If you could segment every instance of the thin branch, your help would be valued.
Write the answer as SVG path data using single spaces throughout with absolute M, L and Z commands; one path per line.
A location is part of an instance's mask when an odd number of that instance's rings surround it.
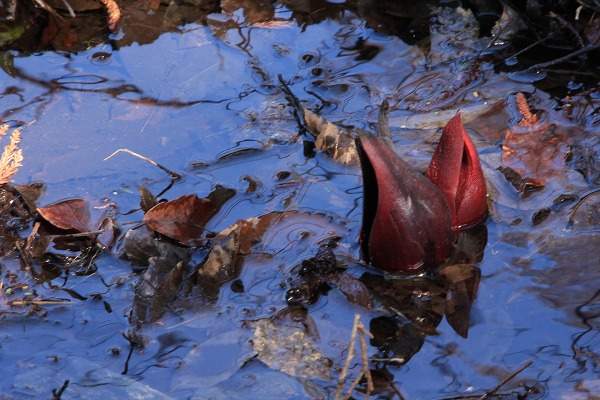
M 496 393 L 499 389 L 515 377 L 520 373 L 532 365 L 534 363 L 530 360 L 529 360 L 522 366 L 502 380 L 496 387 L 491 390 L 487 392 L 482 396 L 481 396 L 479 400 L 485 400 Z
M 58 391 L 55 389 L 52 390 L 52 394 L 53 394 L 52 400 L 60 400 L 63 393 L 66 389 L 68 386 L 70 382 L 69 380 L 65 380 L 62 386 Z
M 580 55 L 591 51 L 600 50 L 600 45 L 588 45 L 578 50 L 557 59 L 548 62 L 536 64 L 526 69 L 526 71 L 530 71 L 543 69 L 550 66 L 562 63 Z
M 124 152 L 139 158 L 151 164 L 156 166 L 162 170 L 170 175 L 174 180 L 178 180 L 183 178 L 183 176 L 175 172 L 170 170 L 165 167 L 146 157 L 125 148 L 117 150 L 109 156 L 103 160 L 106 161 L 114 156 L 120 152 Z
M 335 399 L 338 400 L 343 398 L 342 396 L 344 384 L 348 373 L 350 364 L 354 356 L 355 343 L 360 316 L 359 314 L 355 314 L 348 351 L 346 359 L 338 380 L 336 390 Z
M 281 74 L 278 74 L 278 79 L 282 86 L 282 90 L 286 98 L 291 104 L 294 110 L 293 115 L 302 133 L 306 131 L 306 125 L 303 116 L 303 109 L 300 103 L 300 101 L 293 93 L 286 82 L 284 80 Z
M 342 399 L 346 400 L 350 399 L 353 392 L 363 378 L 366 378 L 367 384 L 365 398 L 368 399 L 374 390 L 374 386 L 369 367 L 367 343 L 365 337 L 373 338 L 373 336 L 364 326 L 360 321 L 360 314 L 355 314 L 354 320 L 348 352 L 342 371 L 338 379 L 336 390 L 335 399 L 338 400 Z M 354 356 L 354 352 L 357 335 L 360 343 L 362 364 L 359 373 L 353 381 L 347 391 L 345 395 L 343 395 L 343 389 L 345 381 L 348 375 L 350 364 Z

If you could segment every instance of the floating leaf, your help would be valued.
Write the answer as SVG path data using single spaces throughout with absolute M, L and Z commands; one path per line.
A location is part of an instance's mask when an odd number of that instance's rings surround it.
M 358 156 L 354 140 L 350 133 L 342 129 L 318 115 L 307 109 L 303 109 L 304 119 L 309 132 L 316 138 L 315 146 L 317 150 L 322 151 L 336 161 L 347 165 L 358 166 L 360 162 Z
M 90 232 L 90 214 L 88 202 L 81 198 L 74 198 L 65 200 L 37 209 L 38 214 L 52 225 L 62 230 L 73 231 L 80 233 Z
M 195 194 L 181 196 L 180 198 L 171 201 L 158 204 L 148 211 L 144 217 L 144 221 L 149 229 L 153 230 L 171 238 L 175 239 L 188 246 L 194 247 L 205 244 L 204 234 L 206 225 L 210 220 L 221 208 L 223 204 L 235 195 L 235 190 L 226 188 L 217 184 L 215 189 L 205 198 L 198 198 Z
M 203 235 L 206 225 L 214 215 L 218 212 L 218 208 L 211 200 L 204 198 L 199 198 L 194 194 L 181 196 L 180 198 L 171 201 L 158 204 L 147 212 L 143 220 L 149 228 L 164 235 L 177 240 L 186 245 L 191 246 L 195 246 L 202 245 L 205 241 Z

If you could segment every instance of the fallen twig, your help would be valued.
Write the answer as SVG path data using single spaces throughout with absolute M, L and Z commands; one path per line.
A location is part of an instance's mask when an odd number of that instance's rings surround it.
M 170 170 L 165 167 L 146 157 L 125 148 L 117 150 L 109 156 L 103 160 L 106 161 L 114 156 L 120 152 L 124 152 L 139 158 L 151 164 L 156 166 L 162 170 L 167 173 L 175 180 L 182 179 L 183 176 L 175 172 Z
M 536 64 L 528 68 L 526 71 L 530 71 L 543 69 L 553 65 L 559 64 L 563 62 L 567 61 L 575 57 L 585 53 L 600 49 L 600 45 L 588 45 L 578 50 L 564 56 L 548 62 Z
M 364 326 L 360 321 L 360 314 L 355 314 L 354 322 L 351 335 L 347 356 L 338 380 L 336 390 L 335 399 L 338 400 L 342 399 L 346 400 L 350 398 L 352 393 L 363 377 L 367 379 L 367 390 L 364 397 L 368 400 L 370 393 L 374 390 L 374 386 L 370 372 L 367 356 L 367 346 L 365 336 L 373 338 L 373 336 Z M 345 395 L 343 395 L 344 384 L 348 375 L 350 364 L 354 356 L 356 340 L 357 335 L 360 341 L 362 365 L 358 375 L 352 382 Z
M 293 115 L 297 123 L 301 130 L 301 133 L 307 130 L 305 122 L 303 116 L 303 109 L 300 103 L 300 101 L 293 93 L 286 82 L 284 80 L 281 74 L 279 74 L 278 79 L 282 86 L 282 90 L 286 98 L 291 104 L 293 108 Z
M 62 386 L 58 391 L 55 389 L 52 390 L 52 394 L 53 394 L 52 400 L 60 400 L 63 393 L 66 389 L 68 386 L 70 382 L 69 380 L 65 380 Z
M 479 400 L 485 400 L 496 393 L 499 389 L 511 380 L 520 373 L 526 369 L 534 363 L 530 360 L 529 360 L 522 366 L 502 380 L 497 386 L 480 397 Z

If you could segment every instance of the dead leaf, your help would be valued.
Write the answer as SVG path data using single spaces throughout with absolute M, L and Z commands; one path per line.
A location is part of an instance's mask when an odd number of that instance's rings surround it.
M 177 240 L 185 245 L 192 247 L 203 245 L 206 241 L 204 237 L 206 225 L 225 203 L 235 195 L 235 190 L 226 188 L 218 184 L 213 191 L 205 198 L 199 198 L 195 195 L 184 195 L 177 199 L 168 202 L 160 203 L 150 209 L 145 215 L 144 220 L 148 228 L 169 237 Z
M 335 161 L 340 162 L 346 165 L 358 166 L 360 163 L 354 139 L 350 133 L 342 129 L 309 110 L 304 108 L 303 110 L 304 118 L 307 128 L 311 134 L 316 138 L 315 145 L 316 149 L 332 157 Z
M 207 260 L 198 271 L 198 285 L 203 289 L 203 296 L 209 300 L 216 301 L 218 298 L 219 291 L 222 285 L 238 277 L 241 270 L 243 259 L 239 251 L 241 226 L 238 225 L 237 229 L 233 230 L 225 237 L 220 237 L 216 241 L 208 256 Z
M 155 322 L 164 315 L 166 307 L 170 301 L 174 299 L 183 280 L 184 275 L 187 269 L 187 264 L 185 260 L 179 261 L 174 265 L 170 257 L 157 256 L 149 259 L 149 266 L 137 282 L 134 289 L 134 297 L 133 308 L 131 318 L 132 322 L 141 323 Z
M 325 380 L 331 380 L 330 369 L 331 361 L 323 356 L 318 348 L 315 340 L 308 329 L 297 324 L 287 324 L 288 319 L 274 319 L 262 319 L 249 323 L 255 329 L 252 341 L 254 349 L 257 353 L 257 358 L 271 368 L 295 377 L 306 379 L 315 378 Z
M 140 208 L 146 213 L 151 209 L 158 204 L 158 201 L 154 195 L 146 188 L 142 186 L 138 186 L 138 190 L 140 194 Z
M 158 204 L 148 211 L 144 217 L 144 221 L 149 229 L 153 230 L 171 238 L 175 239 L 184 244 L 192 247 L 201 245 L 205 243 L 204 234 L 206 225 L 214 215 L 218 212 L 218 208 L 211 200 L 204 198 L 199 198 L 194 194 L 181 196 L 180 198 L 171 201 Z
M 13 188 L 20 194 L 27 206 L 30 211 L 33 212 L 37 209 L 35 203 L 39 198 L 43 192 L 45 188 L 44 184 L 40 182 L 34 182 L 27 185 L 17 185 Z
M 313 246 L 328 238 L 340 236 L 347 230 L 340 225 L 332 223 L 330 219 L 324 215 L 290 211 L 288 212 L 275 212 L 239 221 L 217 235 L 215 239 L 223 238 L 229 235 L 231 231 L 239 229 L 239 253 L 250 253 L 255 245 L 261 244 L 260 252 L 271 250 L 277 252 L 290 245 L 290 239 L 299 241 L 310 238 Z
M 152 322 L 159 320 L 165 313 L 165 307 L 168 302 L 174 299 L 184 278 L 185 270 L 183 261 L 181 261 L 176 264 L 174 268 L 165 275 L 164 279 L 161 279 L 151 303 L 151 308 L 150 317 Z
M 566 159 L 569 153 L 568 137 L 563 133 L 558 131 L 556 126 L 552 125 L 536 130 L 523 132 L 518 129 L 511 129 L 506 134 L 502 146 L 503 153 L 502 158 L 503 164 L 519 174 L 523 180 L 529 180 L 540 185 L 545 185 L 549 179 L 563 174 L 566 169 Z
M 74 198 L 65 200 L 37 209 L 38 214 L 49 223 L 57 228 L 68 231 L 72 231 L 80 233 L 90 232 L 90 214 L 88 202 L 81 198 Z
M 517 93 L 514 97 L 517 109 L 522 117 L 518 124 L 507 131 L 502 144 L 502 160 L 505 167 L 515 172 L 521 181 L 536 186 L 545 186 L 549 179 L 563 174 L 566 169 L 566 160 L 570 150 L 568 135 L 564 130 L 560 130 L 556 125 L 540 120 L 540 113 L 533 113 L 530 108 L 525 97 L 522 93 Z
M 347 230 L 343 227 L 332 223 L 330 219 L 324 215 L 304 213 L 291 211 L 292 212 L 275 212 L 260 216 L 238 221 L 211 239 L 215 243 L 205 263 L 198 271 L 199 284 L 208 298 L 215 299 L 222 284 L 236 278 L 240 273 L 248 256 L 255 256 L 270 257 L 294 246 L 294 251 L 299 255 L 304 251 L 311 251 L 321 243 L 333 237 L 339 237 Z
M 370 294 L 368 288 L 359 280 L 353 276 L 346 273 L 339 273 L 332 276 L 329 282 L 333 283 L 346 297 L 350 302 L 370 309 L 372 306 Z
M 96 237 L 96 241 L 101 245 L 106 248 L 110 248 L 114 244 L 115 236 L 115 227 L 114 220 L 110 217 L 105 217 L 98 221 L 97 226 L 97 231 L 104 231 Z

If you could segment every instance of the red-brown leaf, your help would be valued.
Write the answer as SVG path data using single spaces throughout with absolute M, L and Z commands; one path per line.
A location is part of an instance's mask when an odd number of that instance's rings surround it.
M 160 203 L 148 211 L 144 217 L 144 221 L 148 228 L 174 239 L 188 246 L 198 246 L 205 242 L 203 235 L 206 225 L 217 212 L 218 208 L 212 201 L 206 198 L 199 198 L 194 194 L 190 195 L 185 195 L 177 199 L 168 202 Z
M 37 209 L 38 214 L 50 224 L 60 229 L 81 233 L 90 231 L 90 215 L 89 206 L 86 200 L 79 198 L 74 198 L 65 200 Z
M 566 161 L 569 151 L 568 139 L 564 133 L 558 132 L 552 126 L 541 127 L 537 130 L 524 131 L 516 127 L 506 133 L 502 147 L 503 152 L 502 159 L 505 166 L 509 167 L 520 174 L 523 179 L 528 178 L 545 185 L 548 180 L 564 173 L 566 169 Z

